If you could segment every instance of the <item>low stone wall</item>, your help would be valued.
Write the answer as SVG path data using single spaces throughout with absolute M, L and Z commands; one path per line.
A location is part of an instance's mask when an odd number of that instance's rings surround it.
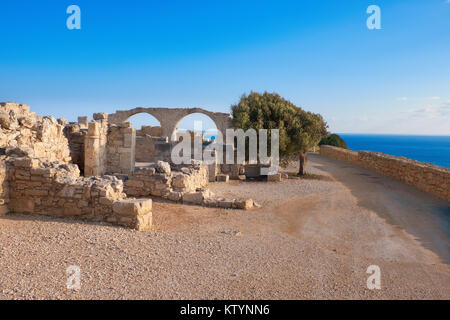
M 197 191 L 199 189 L 203 189 L 207 187 L 209 180 L 208 166 L 201 163 L 186 165 L 171 165 L 172 177 L 172 182 L 171 186 L 174 191 L 178 191 L 184 193 Z
M 127 195 L 135 197 L 153 196 L 160 197 L 166 197 L 170 194 L 171 190 L 171 174 L 157 173 L 155 168 L 145 168 L 136 168 L 133 174 L 128 177 L 124 184 L 124 190 Z
M 152 222 L 151 203 L 150 199 L 139 200 L 125 199 L 126 195 L 123 192 L 123 182 L 115 177 L 111 176 L 85 178 L 79 176 L 79 170 L 76 165 L 59 162 L 42 162 L 38 159 L 32 158 L 11 158 L 7 160 L 9 187 L 9 211 L 18 213 L 39 214 L 60 217 L 77 217 L 93 221 L 103 221 L 143 230 L 150 228 Z
M 209 178 L 207 165 L 199 163 L 195 163 L 191 165 L 170 165 L 166 162 L 159 161 L 155 166 L 136 168 L 134 173 L 125 180 L 124 189 L 127 195 L 137 197 L 157 196 L 172 201 L 187 204 L 199 205 L 211 207 L 217 207 L 229 209 L 239 209 L 248 210 L 255 206 L 253 199 L 228 199 L 220 197 L 215 197 L 207 188 Z
M 8 212 L 9 194 L 9 186 L 7 176 L 7 169 L 6 165 L 5 158 L 4 156 L 0 156 L 0 217 Z
M 208 173 L 207 166 L 202 164 L 193 165 L 171 166 L 168 163 L 159 161 L 156 165 L 145 167 L 136 168 L 132 175 L 129 176 L 124 185 L 124 189 L 127 195 L 136 197 L 149 196 L 153 196 L 166 198 L 176 200 L 180 199 L 184 193 L 194 192 L 207 186 L 208 182 Z
M 352 150 L 335 147 L 326 145 L 321 145 L 320 148 L 320 154 L 328 156 L 338 160 L 360 165 L 359 160 L 358 152 L 352 151 Z
M 439 198 L 450 202 L 450 169 L 416 161 L 402 157 L 397 157 L 376 152 L 364 151 L 355 152 L 350 150 L 329 146 L 322 145 L 320 149 L 321 154 L 340 160 L 356 164 L 394 178 L 431 194 Z
M 429 193 L 437 197 L 450 202 L 450 169 L 416 161 L 401 157 L 397 157 L 375 152 L 359 151 L 358 154 L 361 165 L 385 175 L 390 176 L 415 187 L 421 190 Z

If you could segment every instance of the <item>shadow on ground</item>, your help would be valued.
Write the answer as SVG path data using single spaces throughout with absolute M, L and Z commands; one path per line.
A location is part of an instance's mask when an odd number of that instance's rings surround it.
M 449 203 L 433 197 L 428 194 L 394 179 L 364 168 L 316 154 L 309 154 L 311 167 L 328 172 L 332 177 L 349 189 L 358 201 L 358 205 L 374 212 L 391 224 L 404 230 L 415 237 L 425 247 L 433 251 L 446 263 L 450 264 L 450 208 Z

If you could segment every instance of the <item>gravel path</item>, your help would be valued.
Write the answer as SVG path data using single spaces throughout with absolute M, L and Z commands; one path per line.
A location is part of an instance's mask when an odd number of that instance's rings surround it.
M 321 179 L 290 179 L 282 183 L 250 182 L 212 183 L 211 188 L 216 194 L 228 197 L 252 197 L 264 207 L 248 211 L 218 209 L 154 202 L 154 231 L 140 232 L 110 225 L 16 214 L 0 218 L 0 299 L 251 299 L 280 299 L 367 298 L 371 299 L 450 298 L 450 270 L 446 256 L 448 252 L 448 213 L 448 205 L 404 185 L 359 168 L 315 155 L 311 155 L 307 170 L 320 175 Z M 369 290 L 366 285 L 368 265 L 379 265 L 381 272 L 381 290 Z M 81 288 L 77 290 L 66 289 L 67 274 L 65 269 L 71 265 L 79 266 L 81 271 Z

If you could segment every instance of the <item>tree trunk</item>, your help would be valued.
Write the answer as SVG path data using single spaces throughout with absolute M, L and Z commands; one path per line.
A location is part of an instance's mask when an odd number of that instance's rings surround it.
M 301 176 L 305 175 L 306 173 L 306 167 L 307 157 L 306 152 L 300 152 L 299 157 L 299 170 L 298 175 Z

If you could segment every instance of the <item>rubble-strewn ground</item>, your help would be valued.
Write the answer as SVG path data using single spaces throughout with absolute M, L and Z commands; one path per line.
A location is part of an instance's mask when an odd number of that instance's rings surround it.
M 319 179 L 290 179 L 282 183 L 250 182 L 213 183 L 211 190 L 226 197 L 251 197 L 264 206 L 260 209 L 247 211 L 206 208 L 155 202 L 153 211 L 155 230 L 142 232 L 110 225 L 23 215 L 10 215 L 0 219 L 0 299 L 27 298 L 37 299 L 98 298 L 178 299 L 251 298 L 261 299 L 356 298 L 435 298 L 450 299 L 449 236 L 449 208 L 447 203 L 432 198 L 410 187 L 367 170 L 316 155 L 310 155 L 309 171 L 319 175 Z M 66 267 L 77 264 L 81 269 L 81 289 L 77 291 L 66 290 Z M 369 290 L 366 286 L 368 265 L 378 265 L 381 270 L 381 290 Z

